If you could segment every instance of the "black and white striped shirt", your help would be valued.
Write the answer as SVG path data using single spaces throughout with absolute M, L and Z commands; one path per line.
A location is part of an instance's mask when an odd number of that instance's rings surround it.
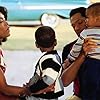
M 31 92 L 35 93 L 36 92 L 41 90 L 47 87 L 55 82 L 55 88 L 54 92 L 53 92 L 51 97 L 49 96 L 50 97 L 45 96 L 49 93 L 44 94 L 44 98 L 56 98 L 62 95 L 63 95 L 63 85 L 61 83 L 60 74 L 61 76 L 62 69 L 61 60 L 56 50 L 54 51 L 48 52 L 43 55 L 39 60 L 36 66 L 36 69 L 34 75 L 30 81 L 30 87 L 29 87 Z M 41 95 L 36 95 L 39 97 L 41 97 Z M 61 93 L 61 94 L 58 93 L 62 92 Z M 43 93 L 42 96 L 43 98 Z

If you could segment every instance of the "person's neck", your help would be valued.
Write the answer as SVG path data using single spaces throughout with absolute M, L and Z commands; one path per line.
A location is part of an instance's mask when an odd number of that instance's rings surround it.
M 49 47 L 51 48 L 44 48 L 44 52 L 50 52 L 54 50 L 54 47 Z

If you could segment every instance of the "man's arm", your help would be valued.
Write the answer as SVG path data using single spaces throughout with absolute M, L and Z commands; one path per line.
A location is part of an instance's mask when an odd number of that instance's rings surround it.
M 63 82 L 64 87 L 65 86 L 68 86 L 75 78 L 79 69 L 81 64 L 82 64 L 85 59 L 85 56 L 82 54 L 80 55 L 79 56 L 69 67 L 64 70 L 61 77 Z
M 81 52 L 77 59 L 68 67 L 67 68 L 65 64 L 64 67 L 65 68 L 67 69 L 64 69 L 64 70 L 61 77 L 63 82 L 64 86 L 68 86 L 75 78 L 77 75 L 77 73 L 81 65 L 84 61 L 86 56 L 87 56 L 88 52 L 93 51 L 95 47 L 96 49 L 97 45 L 96 43 L 91 40 L 93 39 L 88 38 L 86 39 L 85 40 L 83 44 Z

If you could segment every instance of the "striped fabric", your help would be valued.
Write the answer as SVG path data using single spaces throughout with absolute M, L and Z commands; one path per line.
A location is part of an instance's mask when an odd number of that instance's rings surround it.
M 100 29 L 99 28 L 96 28 L 92 29 L 87 29 L 83 30 L 83 31 L 80 35 L 80 36 L 77 41 L 74 45 L 68 56 L 68 58 L 70 61 L 74 61 L 79 55 L 82 48 L 82 44 L 84 43 L 84 39 L 88 37 L 93 39 L 93 41 L 97 42 L 98 48 L 95 49 L 95 51 L 91 52 L 88 53 L 88 57 L 98 59 L 100 60 L 100 46 L 99 48 L 100 44 Z
M 53 94 L 55 94 L 57 98 L 58 97 L 63 94 L 59 94 L 59 92 L 63 91 L 63 86 L 62 86 L 60 77 L 62 70 L 62 66 L 60 61 L 61 61 L 59 56 L 57 52 L 58 51 L 52 51 L 48 53 L 45 53 L 39 60 L 36 66 L 36 69 L 34 75 L 30 81 L 30 87 L 29 87 L 31 92 L 33 93 L 41 90 L 46 88 L 55 82 L 55 91 L 54 89 Z M 44 97 L 46 97 L 46 96 L 48 93 L 44 94 Z M 59 95 L 56 95 L 57 92 Z M 37 96 L 40 97 L 40 95 Z M 51 98 L 49 97 L 47 97 L 47 98 Z M 53 99 L 55 96 L 52 98 Z

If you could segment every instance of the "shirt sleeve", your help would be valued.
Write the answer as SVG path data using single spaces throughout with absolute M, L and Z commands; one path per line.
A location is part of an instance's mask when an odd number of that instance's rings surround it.
M 73 61 L 78 57 L 80 53 L 82 48 L 82 44 L 84 43 L 84 39 L 83 34 L 81 34 L 77 41 L 73 46 L 68 56 L 69 61 L 73 62 L 71 61 Z

